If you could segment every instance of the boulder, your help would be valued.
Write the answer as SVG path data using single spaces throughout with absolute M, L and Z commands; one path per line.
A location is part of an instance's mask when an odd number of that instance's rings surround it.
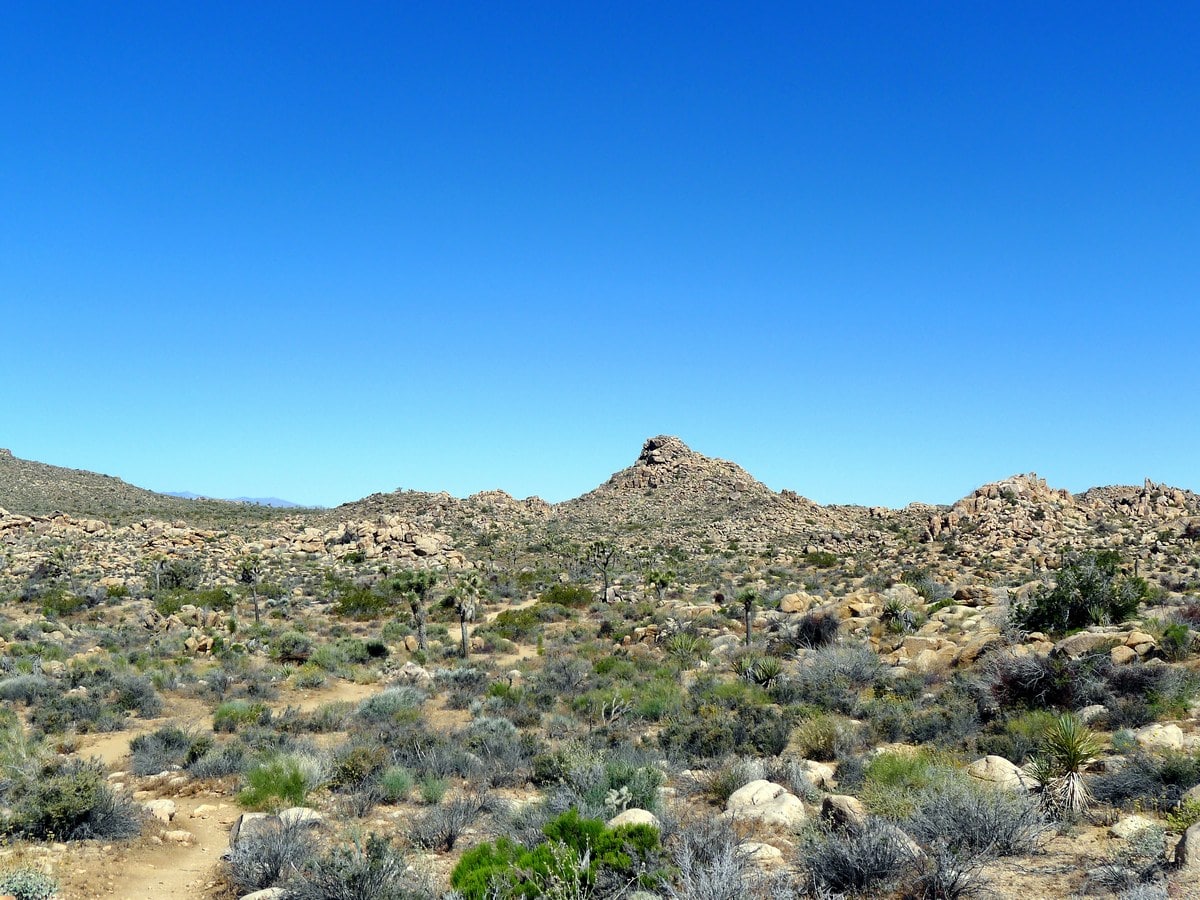
M 1109 647 L 1117 640 L 1112 635 L 1098 634 L 1090 632 L 1081 632 L 1063 639 L 1055 644 L 1052 652 L 1056 655 L 1065 657 L 1069 659 L 1075 659 Z
M 867 814 L 864 804 L 856 798 L 850 795 L 830 794 L 823 798 L 821 809 L 821 817 L 836 829 L 856 829 L 862 826 L 866 820 Z
M 1175 863 L 1177 868 L 1191 875 L 1200 875 L 1200 822 L 1188 827 L 1177 844 L 1175 854 Z
M 280 825 L 279 817 L 263 812 L 248 812 L 240 815 L 231 828 L 230 837 L 230 849 L 236 848 L 243 838 L 272 829 L 277 829 Z
M 748 840 L 741 842 L 738 846 L 739 853 L 747 860 L 762 865 L 768 865 L 783 864 L 783 852 L 778 848 L 762 842 Z
M 988 755 L 971 763 L 967 768 L 968 775 L 981 781 L 992 783 L 999 787 L 1011 790 L 1032 790 L 1035 786 L 1033 780 L 1018 766 L 1005 758 L 995 755 Z
M 645 824 L 661 830 L 661 821 L 652 813 L 646 810 L 638 808 L 630 808 L 608 820 L 607 827 L 614 828 L 625 825 Z
M 1183 748 L 1183 732 L 1178 725 L 1172 724 L 1155 723 L 1139 729 L 1135 732 L 1135 739 L 1140 746 L 1149 749 L 1179 750 Z M 1200 864 L 1200 858 L 1196 861 Z
M 728 799 L 725 816 L 730 818 L 756 821 L 768 826 L 796 831 L 802 827 L 808 817 L 801 800 L 780 785 L 758 778 L 733 793 Z
M 302 807 L 293 807 L 281 811 L 278 815 L 279 821 L 285 825 L 301 824 L 311 827 L 318 827 L 323 825 L 325 821 L 323 814 L 314 809 Z

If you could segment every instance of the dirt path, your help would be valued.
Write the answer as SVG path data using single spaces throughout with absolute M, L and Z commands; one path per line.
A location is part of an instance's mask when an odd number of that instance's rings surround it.
M 73 900 L 163 900 L 167 898 L 199 898 L 212 896 L 219 874 L 219 858 L 227 849 L 229 831 L 240 812 L 236 805 L 218 798 L 173 798 L 178 808 L 174 820 L 168 825 L 150 827 L 144 836 L 129 844 L 91 845 L 69 853 L 58 862 L 57 874 L 62 884 L 61 897 Z M 171 835 L 177 832 L 188 832 L 188 842 L 180 842 Z

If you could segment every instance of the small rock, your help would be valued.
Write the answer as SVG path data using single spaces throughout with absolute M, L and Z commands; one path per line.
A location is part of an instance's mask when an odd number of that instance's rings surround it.
M 163 840 L 169 842 L 183 844 L 189 844 L 193 842 L 194 838 L 191 832 L 184 830 L 167 830 L 162 833 Z
M 143 804 L 144 809 L 154 818 L 165 824 L 171 822 L 176 814 L 176 805 L 174 801 L 169 799 L 156 799 Z
M 1127 840 L 1131 839 L 1140 832 L 1156 825 L 1153 821 L 1143 816 L 1134 814 L 1123 817 L 1109 828 L 1109 833 L 1113 836 Z

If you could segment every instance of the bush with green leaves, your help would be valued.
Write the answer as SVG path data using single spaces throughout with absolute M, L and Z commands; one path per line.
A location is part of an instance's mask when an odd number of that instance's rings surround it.
M 1137 577 L 1123 574 L 1120 570 L 1120 556 L 1114 551 L 1096 551 L 1078 555 L 1058 571 L 1054 586 L 1038 589 L 1026 599 L 1012 604 L 1011 615 L 1014 623 L 1024 630 L 1059 634 L 1093 625 L 1102 625 L 1123 622 L 1135 615 L 1140 605 L 1150 595 L 1147 581 Z
M 39 840 L 123 839 L 140 833 L 144 813 L 130 798 L 115 793 L 108 784 L 105 770 L 97 761 L 51 760 L 43 765 L 20 771 L 7 790 L 11 812 L 2 825 L 6 831 Z
M 269 723 L 271 718 L 270 709 L 263 703 L 252 703 L 243 699 L 236 699 L 219 704 L 213 714 L 213 731 L 219 733 L 225 732 L 232 733 L 251 725 L 264 725 Z
M 52 900 L 57 894 L 60 887 L 56 878 L 37 869 L 26 867 L 8 869 L 0 873 L 0 894 L 13 896 L 18 900 Z
M 252 810 L 276 810 L 281 808 L 303 805 L 308 792 L 323 780 L 320 761 L 311 756 L 299 754 L 281 754 L 264 759 L 245 772 L 245 786 L 236 798 L 241 805 Z
M 271 647 L 272 656 L 282 662 L 306 662 L 313 653 L 313 640 L 310 635 L 297 631 L 287 631 L 274 640 Z
M 590 889 L 598 883 L 631 883 L 644 888 L 652 888 L 661 882 L 665 874 L 663 854 L 658 829 L 642 824 L 608 828 L 603 821 L 583 818 L 572 808 L 546 824 L 543 829 L 546 840 L 531 849 L 505 838 L 478 845 L 465 853 L 451 874 L 451 885 L 467 900 L 511 900 L 549 896 L 554 885 L 573 885 L 590 895 Z

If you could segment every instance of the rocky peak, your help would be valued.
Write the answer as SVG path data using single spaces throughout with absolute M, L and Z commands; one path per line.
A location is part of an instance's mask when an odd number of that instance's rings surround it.
M 4 448 L 0 448 L 0 459 L 10 459 L 14 458 L 12 453 L 10 449 Z
M 690 448 L 681 440 L 673 436 L 661 435 L 648 439 L 644 444 L 641 452 L 635 465 L 656 466 L 668 464 L 681 458 L 694 455 Z

